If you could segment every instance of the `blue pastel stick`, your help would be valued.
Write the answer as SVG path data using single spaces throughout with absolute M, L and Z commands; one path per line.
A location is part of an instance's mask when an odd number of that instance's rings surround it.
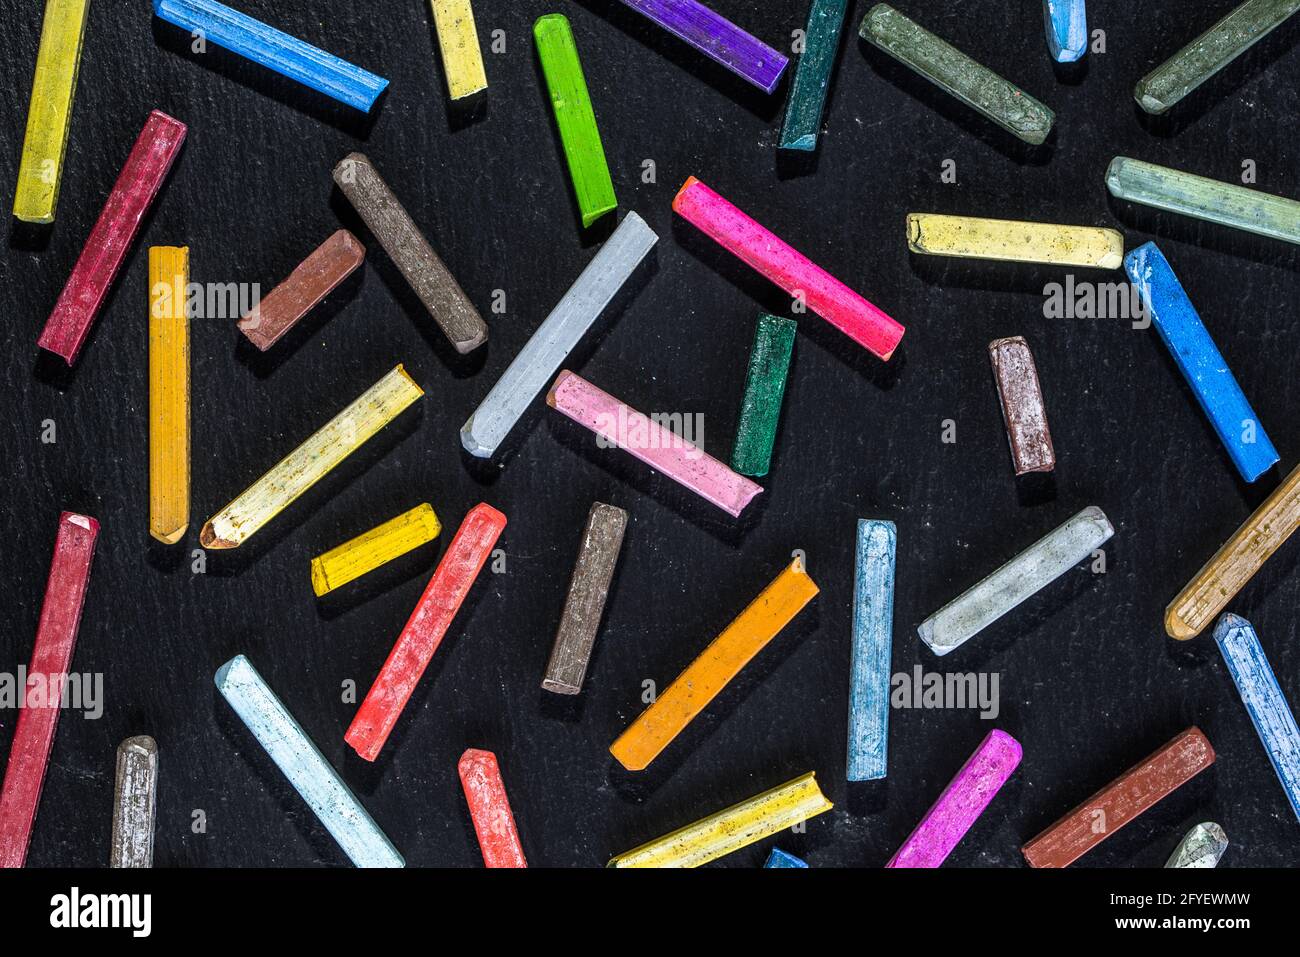
M 773 848 L 763 868 L 801 868 L 806 869 L 810 866 L 802 859 L 787 853 L 777 848 Z
M 1086 0 L 1044 0 L 1044 17 L 1047 40 L 1051 54 L 1057 62 L 1065 63 L 1078 61 L 1085 55 L 1088 42 Z
M 886 777 L 889 709 L 889 688 L 892 659 L 893 602 L 896 554 L 896 528 L 893 522 L 861 519 L 858 525 L 854 598 L 847 770 L 848 781 L 878 780 Z
M 388 85 L 387 80 L 246 15 L 214 0 L 153 0 L 154 13 L 160 18 L 205 39 L 364 112 L 369 112 L 375 101 Z
M 217 688 L 256 739 L 352 861 L 357 867 L 404 867 L 404 860 L 357 799 L 245 656 L 239 655 L 219 667 L 214 679 Z
M 1252 625 L 1240 616 L 1228 613 L 1221 617 L 1214 630 L 1214 636 L 1253 724 L 1296 816 L 1300 820 L 1300 730 L 1266 657 Z
M 1279 460 L 1278 454 L 1167 260 L 1154 243 L 1148 243 L 1128 253 L 1125 267 L 1163 340 L 1243 478 L 1252 483 Z

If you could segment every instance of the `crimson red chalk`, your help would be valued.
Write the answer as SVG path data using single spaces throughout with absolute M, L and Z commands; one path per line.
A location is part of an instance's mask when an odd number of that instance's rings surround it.
M 513 816 L 495 754 L 486 750 L 470 749 L 464 752 L 458 764 L 458 771 L 486 868 L 523 868 L 527 866 Z
M 345 741 L 364 759 L 374 761 L 487 559 L 507 521 L 503 513 L 481 502 L 467 514 L 359 709 L 345 735 Z
M 182 147 L 187 131 L 186 124 L 158 110 L 153 110 L 131 151 L 73 270 L 38 340 L 38 346 L 62 357 L 69 366 L 73 364 L 126 257 L 142 222 Z
M 11 868 L 24 866 L 43 781 L 59 718 L 62 689 L 71 664 L 99 528 L 96 519 L 65 511 L 61 516 L 42 609 L 17 724 L 0 793 L 0 867 Z

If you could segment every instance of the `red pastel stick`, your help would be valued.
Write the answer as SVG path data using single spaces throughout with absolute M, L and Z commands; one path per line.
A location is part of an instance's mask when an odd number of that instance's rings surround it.
M 153 110 L 131 151 L 73 270 L 38 340 L 38 346 L 61 356 L 69 366 L 73 364 L 131 247 L 140 224 L 161 187 L 185 139 L 187 128 L 185 124 L 158 110 Z
M 495 754 L 489 751 L 470 749 L 464 752 L 458 764 L 459 774 L 486 868 L 523 868 L 527 866 Z
M 0 794 L 0 868 L 23 867 L 61 708 L 62 691 L 72 660 L 99 527 L 96 519 L 65 511 L 61 516 L 40 619 L 27 676 L 29 686 L 35 678 L 47 690 L 43 701 L 32 702 L 26 686 Z
M 493 548 L 507 521 L 503 513 L 481 502 L 467 514 L 359 709 L 345 735 L 345 741 L 364 759 L 374 761 L 377 756 Z
M 673 210 L 766 278 L 793 296 L 801 296 L 808 308 L 883 360 L 889 360 L 904 334 L 904 327 L 876 306 L 821 268 L 693 176 L 686 182 L 673 201 Z

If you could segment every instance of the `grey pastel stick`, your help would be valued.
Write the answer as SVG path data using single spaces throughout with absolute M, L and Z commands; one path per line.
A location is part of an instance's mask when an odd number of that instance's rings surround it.
M 566 358 L 657 242 L 659 236 L 634 212 L 630 212 L 518 354 L 479 406 L 461 428 L 461 439 L 465 450 L 477 457 L 488 458 L 494 454 L 527 408 L 555 377 Z
M 925 620 L 918 628 L 919 635 L 936 655 L 946 655 L 1085 559 L 1114 535 L 1113 527 L 1101 508 L 1090 505 Z
M 628 516 L 626 510 L 596 501 L 591 508 L 571 580 L 564 610 L 542 685 L 543 689 L 556 693 L 575 695 L 580 693 L 606 600 L 621 548 Z
M 125 739 L 117 749 L 115 790 L 111 837 L 110 868 L 151 868 L 153 863 L 154 828 L 158 763 L 158 752 L 154 738 L 145 735 Z
M 338 163 L 333 172 L 333 179 L 393 261 L 420 300 L 459 353 L 467 354 L 487 341 L 487 325 L 448 269 L 367 157 L 354 151 Z

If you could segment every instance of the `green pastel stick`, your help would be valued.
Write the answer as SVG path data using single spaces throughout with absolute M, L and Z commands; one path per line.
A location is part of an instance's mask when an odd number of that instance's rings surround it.
M 848 0 L 813 0 L 805 33 L 804 50 L 800 57 L 789 97 L 779 148 L 786 150 L 812 151 L 816 148 L 832 71 L 839 46 Z
M 863 38 L 1027 143 L 1038 145 L 1046 140 L 1055 119 L 1053 111 L 1011 83 L 969 57 L 887 4 L 879 3 L 872 7 L 865 16 L 860 29 Z
M 1126 157 L 1115 157 L 1109 166 L 1106 177 L 1107 189 L 1116 198 L 1184 215 L 1300 245 L 1300 202 L 1231 183 L 1219 181 Z
M 1300 0 L 1246 0 L 1142 79 L 1135 88 L 1135 99 L 1147 113 L 1162 114 L 1217 73 L 1299 10 Z
M 537 48 L 584 226 L 588 227 L 602 216 L 617 208 L 617 202 L 587 86 L 569 20 L 561 14 L 548 14 L 535 21 L 534 33 Z
M 750 358 L 744 397 L 731 461 L 733 470 L 741 474 L 753 477 L 765 476 L 769 469 L 780 416 L 782 402 L 797 326 L 794 321 L 760 313 Z

